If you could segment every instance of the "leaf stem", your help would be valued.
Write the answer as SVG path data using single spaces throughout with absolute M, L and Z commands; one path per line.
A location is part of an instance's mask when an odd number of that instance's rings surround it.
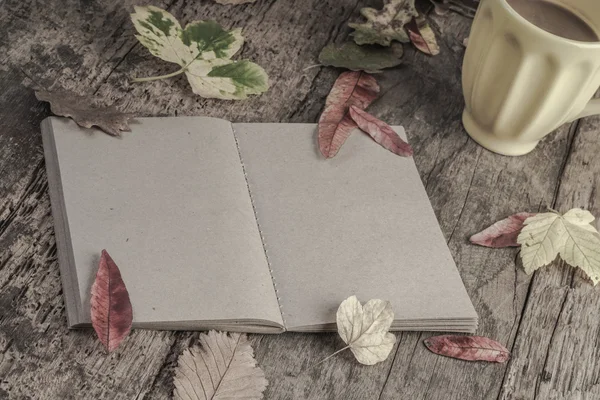
M 187 66 L 176 71 L 165 75 L 149 77 L 138 78 L 134 77 L 131 82 L 145 82 L 157 80 L 170 78 L 181 74 L 185 72 L 187 68 Z
M 319 365 L 338 354 L 339 353 L 346 350 L 350 348 L 350 345 L 336 351 L 330 355 L 313 365 L 307 368 L 302 371 L 303 372 L 307 371 Z

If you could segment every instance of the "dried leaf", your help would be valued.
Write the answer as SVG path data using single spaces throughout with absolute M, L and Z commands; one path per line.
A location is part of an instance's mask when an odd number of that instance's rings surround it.
M 399 41 L 404 43 L 409 42 L 409 38 L 403 27 L 418 15 L 417 11 L 414 4 L 414 0 L 384 0 L 384 6 L 382 10 L 376 10 L 372 8 L 362 8 L 361 13 L 368 21 L 364 23 L 352 23 L 348 25 L 356 30 L 352 34 L 356 43 L 360 45 L 367 44 L 379 44 L 385 46 L 389 46 L 393 40 Z
M 403 53 L 403 48 L 401 44 L 395 44 L 389 48 L 385 48 L 378 46 L 360 46 L 353 42 L 347 42 L 338 47 L 331 43 L 323 49 L 319 56 L 319 62 L 324 65 L 349 69 L 355 71 L 364 71 L 370 73 L 380 73 L 382 69 L 394 67 L 400 64 Z
M 485 337 L 477 336 L 442 335 L 428 338 L 423 341 L 428 349 L 434 353 L 445 356 L 470 361 L 484 361 L 502 363 L 507 361 L 510 357 L 510 353 L 507 348 L 496 341 Z
M 370 135 L 378 144 L 390 151 L 400 156 L 409 157 L 413 155 L 413 150 L 410 145 L 403 140 L 388 124 L 376 118 L 355 106 L 350 106 L 350 115 L 359 128 Z
M 102 250 L 100 261 L 96 277 L 91 289 L 91 316 L 92 324 L 100 341 L 109 352 L 114 351 L 129 333 L 132 325 L 132 308 L 127 290 L 125 284 L 122 279 L 119 269 L 106 250 Z
M 229 5 L 236 5 L 248 3 L 252 3 L 256 1 L 257 0 L 215 0 L 218 4 Z
M 235 61 L 229 59 L 239 51 L 244 41 L 239 28 L 227 31 L 214 21 L 193 21 L 183 29 L 177 20 L 167 11 L 152 6 L 142 7 L 136 6 L 131 18 L 138 33 L 137 38 L 154 55 L 166 61 L 178 64 L 182 67 L 178 71 L 162 76 L 133 79 L 138 82 L 169 78 L 185 73 L 194 93 L 207 98 L 232 99 L 243 99 L 252 94 L 262 93 L 268 89 L 268 76 L 262 67 L 247 60 Z
M 522 212 L 508 217 L 496 223 L 477 234 L 473 235 L 470 239 L 471 243 L 487 247 L 497 248 L 512 247 L 517 247 L 521 245 L 517 242 L 517 238 L 523 227 L 526 219 L 537 214 Z
M 359 362 L 366 365 L 373 365 L 386 359 L 390 353 L 396 340 L 395 336 L 388 331 L 393 321 L 393 311 L 389 302 L 375 299 L 368 301 L 363 308 L 356 296 L 352 296 L 342 302 L 338 309 L 336 318 L 339 335 L 348 346 Z
M 581 268 L 595 285 L 600 281 L 600 234 L 591 224 L 595 218 L 589 211 L 575 208 L 562 215 L 556 212 L 541 213 L 527 219 L 524 223 L 524 227 L 519 235 L 517 240 L 521 247 L 521 257 L 525 271 L 530 274 L 539 268 L 550 263 L 559 255 L 565 261 L 572 266 Z
M 175 387 L 174 394 L 175 399 L 195 400 L 226 399 L 256 400 L 261 399 L 268 383 L 262 370 L 257 366 L 252 349 L 245 334 L 233 333 L 229 334 L 222 332 L 210 331 L 206 334 L 201 334 L 199 338 L 199 344 L 192 348 L 185 350 L 179 359 L 174 380 Z
M 414 46 L 423 53 L 431 55 L 437 55 L 440 51 L 439 45 L 438 45 L 433 31 L 426 20 L 423 16 L 418 16 L 406 25 L 406 28 L 409 34 L 410 39 Z
M 130 131 L 128 124 L 128 120 L 132 118 L 132 114 L 119 112 L 115 106 L 101 107 L 94 107 L 92 97 L 86 96 L 80 96 L 70 91 L 65 90 L 49 91 L 40 89 L 35 91 L 36 98 L 41 101 L 45 101 L 49 103 L 52 112 L 56 115 L 72 118 L 79 126 L 89 128 L 96 126 L 106 133 L 113 136 L 120 136 L 121 131 Z
M 325 108 L 319 120 L 319 131 L 318 138 L 320 151 L 327 159 L 335 156 L 352 131 L 358 125 L 349 117 L 349 106 L 354 105 L 363 110 L 377 98 L 380 89 L 374 77 L 364 72 L 344 72 L 339 76 L 327 98 Z

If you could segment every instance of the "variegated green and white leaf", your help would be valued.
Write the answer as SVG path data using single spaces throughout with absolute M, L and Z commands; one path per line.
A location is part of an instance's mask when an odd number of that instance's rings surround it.
M 356 30 L 352 34 L 356 43 L 360 45 L 369 44 L 378 44 L 384 46 L 390 46 L 391 42 L 394 40 L 406 43 L 410 41 L 409 37 L 404 27 L 407 24 L 414 18 L 418 16 L 414 0 L 384 0 L 383 10 L 378 10 L 371 8 L 361 8 L 361 14 L 368 20 L 363 23 L 351 23 L 348 25 Z
M 167 11 L 151 6 L 135 7 L 135 12 L 130 16 L 138 33 L 137 38 L 154 55 L 164 60 L 178 64 L 181 68 L 173 73 L 156 77 L 134 79 L 134 81 L 147 81 L 172 77 L 182 73 L 186 74 L 194 92 L 202 96 L 224 99 L 244 99 L 247 95 L 262 93 L 268 89 L 268 76 L 262 67 L 248 61 L 232 61 L 231 59 L 240 49 L 244 42 L 241 29 L 225 30 L 215 21 L 195 21 L 190 23 L 183 29 L 177 20 Z

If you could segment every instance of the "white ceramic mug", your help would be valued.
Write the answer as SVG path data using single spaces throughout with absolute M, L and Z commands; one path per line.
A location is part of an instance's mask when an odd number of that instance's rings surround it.
M 475 17 L 469 38 L 462 71 L 463 90 L 466 106 L 463 115 L 463 125 L 472 138 L 487 149 L 505 155 L 522 155 L 532 151 L 543 137 L 563 124 L 588 115 L 600 114 L 600 99 L 591 100 L 600 85 L 600 42 L 580 42 L 557 36 L 534 25 L 512 9 L 506 0 L 482 0 Z M 600 35 L 600 0 L 550 0 L 562 5 L 589 25 L 596 33 Z

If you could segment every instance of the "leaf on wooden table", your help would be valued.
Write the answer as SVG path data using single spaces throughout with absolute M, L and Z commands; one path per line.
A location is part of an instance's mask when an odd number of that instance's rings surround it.
M 128 292 L 119 270 L 116 264 L 106 250 L 102 250 L 100 261 L 96 277 L 91 289 L 91 316 L 92 324 L 100 341 L 109 352 L 114 351 L 129 333 L 131 329 L 133 314 Z
M 80 127 L 90 128 L 95 126 L 111 136 L 120 136 L 121 131 L 130 131 L 128 124 L 128 120 L 132 118 L 132 114 L 120 112 L 115 106 L 101 107 L 97 107 L 93 106 L 93 99 L 89 96 L 81 96 L 66 90 L 47 91 L 39 88 L 35 93 L 37 100 L 44 101 L 50 103 L 51 111 L 56 115 L 72 118 Z
M 196 400 L 225 399 L 257 400 L 261 399 L 268 384 L 263 372 L 258 366 L 254 358 L 253 350 L 245 334 L 219 332 L 213 331 L 199 335 L 199 345 L 186 350 L 180 355 L 174 379 L 174 399 Z
M 411 41 L 416 48 L 422 52 L 429 55 L 437 55 L 440 51 L 439 45 L 437 43 L 435 35 L 426 19 L 422 16 L 417 16 L 405 26 L 407 30 Z
M 350 106 L 350 115 L 359 128 L 370 135 L 378 144 L 390 151 L 400 156 L 409 157 L 413 155 L 413 148 L 407 143 L 386 123 L 376 118 L 355 106 Z
M 525 271 L 530 274 L 539 268 L 550 263 L 559 255 L 565 261 L 572 266 L 581 268 L 595 285 L 600 281 L 600 234 L 591 224 L 595 218 L 589 211 L 575 208 L 562 215 L 556 212 L 541 213 L 527 219 L 524 223 L 524 227 L 519 235 L 517 240 L 521 247 L 521 257 Z
M 319 149 L 326 158 L 330 158 L 335 156 L 353 129 L 357 127 L 356 123 L 349 117 L 349 106 L 354 105 L 361 109 L 365 109 L 369 105 L 377 98 L 380 89 L 374 77 L 364 72 L 344 72 L 339 76 L 326 100 L 326 104 L 319 121 L 318 136 Z
M 349 69 L 355 71 L 364 71 L 368 73 L 380 73 L 382 69 L 389 68 L 399 65 L 402 62 L 403 48 L 401 44 L 394 44 L 388 48 L 377 46 L 360 46 L 351 41 L 338 46 L 330 44 L 323 49 L 319 56 L 319 62 L 324 65 Z
M 248 3 L 252 3 L 256 1 L 257 0 L 215 0 L 217 3 L 225 5 L 235 5 Z
M 389 46 L 393 40 L 406 43 L 410 41 L 404 27 L 408 23 L 418 14 L 413 0 L 384 0 L 384 5 L 382 10 L 378 10 L 371 8 L 362 8 L 361 13 L 367 20 L 367 22 L 361 23 L 351 23 L 348 25 L 356 30 L 352 34 L 356 43 L 360 45 L 367 44 L 378 44 L 384 46 Z
M 510 353 L 507 348 L 496 341 L 485 337 L 477 336 L 442 335 L 428 338 L 423 341 L 428 349 L 434 353 L 445 356 L 470 361 L 484 361 L 502 363 L 507 361 L 510 357 Z
M 517 242 L 517 238 L 523 227 L 526 219 L 537 214 L 532 213 L 522 212 L 508 217 L 495 223 L 481 232 L 474 235 L 470 238 L 471 243 L 487 247 L 497 248 L 512 247 L 517 247 L 521 245 Z
M 247 60 L 237 61 L 230 60 L 242 47 L 244 40 L 241 33 L 241 29 L 225 30 L 215 21 L 195 21 L 190 23 L 183 29 L 177 20 L 167 11 L 152 6 L 142 7 L 136 6 L 131 18 L 138 33 L 137 38 L 153 55 L 166 61 L 178 64 L 181 68 L 175 72 L 162 76 L 134 79 L 135 83 L 168 78 L 182 74 L 186 75 L 194 93 L 207 98 L 230 99 L 245 99 L 248 95 L 262 93 L 268 89 L 268 77 L 264 69 L 258 65 Z

